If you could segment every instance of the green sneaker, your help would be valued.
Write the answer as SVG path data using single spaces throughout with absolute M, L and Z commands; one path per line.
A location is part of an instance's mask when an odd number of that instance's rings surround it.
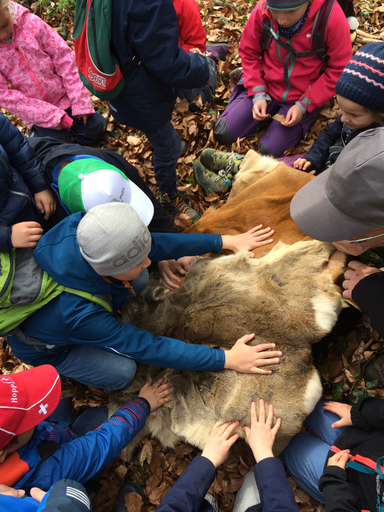
M 218 171 L 225 170 L 225 177 L 232 178 L 238 171 L 241 163 L 244 157 L 241 155 L 231 152 L 227 152 L 211 149 L 213 148 L 207 148 L 201 153 L 200 160 L 201 164 L 206 168 L 212 171 Z
M 192 208 L 183 200 L 179 191 L 177 190 L 174 194 L 170 195 L 166 193 L 164 194 L 160 193 L 160 202 L 169 216 L 173 219 L 175 219 L 177 215 L 184 214 L 188 215 L 193 221 L 197 221 L 200 217 L 197 211 Z
M 230 188 L 232 184 L 231 180 L 226 176 L 221 176 L 211 171 L 206 169 L 199 161 L 194 161 L 193 166 L 195 178 L 197 182 L 204 190 L 207 195 L 212 192 L 227 192 Z

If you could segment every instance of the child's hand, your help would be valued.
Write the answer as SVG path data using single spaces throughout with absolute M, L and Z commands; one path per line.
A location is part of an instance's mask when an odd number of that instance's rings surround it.
M 192 256 L 190 257 L 183 257 L 176 260 L 164 260 L 158 263 L 159 272 L 164 284 L 168 289 L 172 291 L 176 291 L 180 287 L 174 281 L 181 282 L 180 278 L 174 274 L 173 269 L 177 271 L 182 275 L 186 275 L 189 270 L 191 266 L 196 260 L 198 256 Z
M 328 466 L 337 466 L 341 468 L 341 469 L 345 469 L 346 465 L 348 461 L 351 457 L 349 448 L 348 450 L 343 450 L 337 453 L 328 459 L 327 467 Z
M 46 493 L 46 492 L 39 488 L 35 487 L 34 487 L 30 489 L 30 494 L 33 499 L 39 503 L 42 501 Z
M 149 402 L 150 406 L 150 411 L 152 412 L 157 409 L 164 404 L 172 400 L 170 394 L 173 390 L 173 389 L 170 383 L 162 384 L 163 380 L 164 382 L 165 377 L 160 377 L 156 382 L 152 383 L 152 379 L 149 379 L 140 391 L 138 396 L 145 399 Z
M 293 166 L 294 168 L 306 171 L 310 169 L 312 163 L 304 158 L 299 158 L 294 162 Z
M 252 112 L 253 118 L 257 121 L 261 121 L 268 117 L 268 114 L 266 113 L 267 105 L 267 101 L 265 100 L 258 100 L 253 106 Z
M 241 373 L 272 374 L 272 370 L 263 370 L 258 367 L 273 364 L 278 364 L 280 361 L 278 357 L 282 356 L 282 352 L 268 350 L 275 347 L 275 344 L 262 344 L 254 346 L 249 346 L 245 344 L 255 337 L 254 333 L 238 339 L 230 351 L 225 351 L 225 360 L 224 369 L 230 369 L 235 370 Z
M 250 411 L 251 417 L 251 428 L 244 426 L 243 429 L 246 434 L 248 441 L 257 463 L 266 458 L 273 457 L 272 449 L 276 435 L 281 425 L 281 418 L 277 419 L 275 424 L 272 428 L 273 420 L 273 405 L 269 405 L 267 418 L 265 421 L 265 408 L 264 399 L 259 399 L 259 420 L 257 419 L 256 406 L 255 402 L 252 402 Z
M 239 437 L 239 433 L 235 433 L 231 438 L 232 431 L 238 426 L 239 422 L 228 422 L 214 427 L 205 444 L 203 451 L 201 455 L 211 461 L 216 468 L 227 459 L 229 450 Z
M 201 52 L 201 50 L 197 48 L 191 48 L 189 51 L 189 53 L 196 53 L 202 56 L 205 56 L 203 52 Z
M 34 198 L 38 209 L 44 216 L 44 220 L 48 220 L 51 215 L 56 211 L 56 202 L 54 197 L 52 193 L 48 188 L 42 191 L 34 194 Z
M 14 248 L 20 248 L 35 247 L 37 244 L 43 233 L 43 229 L 42 229 L 40 224 L 34 221 L 28 221 L 12 225 L 11 243 Z
M 20 489 L 15 489 L 3 484 L 0 484 L 0 495 L 4 495 L 16 497 L 21 497 L 25 495 L 25 491 Z
M 303 116 L 303 112 L 301 110 L 297 105 L 293 105 L 288 111 L 286 116 L 286 120 L 284 126 L 290 127 L 294 126 L 300 122 Z
M 352 426 L 351 414 L 351 410 L 352 406 L 343 403 L 335 402 L 325 402 L 323 409 L 332 412 L 338 415 L 341 419 L 332 424 L 332 428 L 337 428 L 347 426 Z
M 223 235 L 222 238 L 223 244 L 222 249 L 229 249 L 236 253 L 242 250 L 252 251 L 252 250 L 269 244 L 273 242 L 273 239 L 269 238 L 274 234 L 274 230 L 269 227 L 261 230 L 262 226 L 261 224 L 253 228 L 247 232 L 239 235 Z M 250 253 L 250 257 L 254 257 L 253 253 Z

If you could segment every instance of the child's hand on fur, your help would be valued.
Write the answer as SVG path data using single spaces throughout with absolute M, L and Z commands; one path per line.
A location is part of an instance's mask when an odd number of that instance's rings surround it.
M 153 412 L 154 411 L 164 404 L 171 401 L 173 398 L 169 396 L 173 389 L 170 383 L 162 384 L 165 378 L 164 376 L 160 378 L 155 382 L 153 384 L 150 378 L 142 388 L 138 396 L 145 399 L 149 402 L 150 406 L 150 411 Z
M 234 429 L 239 425 L 239 421 L 229 422 L 214 427 L 205 444 L 203 451 L 201 455 L 211 461 L 216 468 L 227 459 L 229 450 L 239 437 L 239 433 L 235 433 L 232 437 L 231 435 Z
M 274 457 L 272 449 L 276 435 L 281 425 L 281 418 L 277 419 L 275 424 L 272 428 L 273 420 L 273 405 L 269 405 L 267 419 L 265 419 L 265 407 L 264 400 L 260 399 L 259 402 L 259 419 L 258 421 L 255 402 L 252 402 L 250 411 L 251 417 L 251 428 L 244 426 L 243 429 L 246 434 L 248 442 L 251 448 L 256 461 L 259 462 L 265 458 Z
M 176 282 L 180 283 L 181 281 L 179 277 L 175 275 L 174 270 L 183 276 L 185 276 L 194 262 L 195 262 L 198 256 L 188 256 L 177 259 L 179 260 L 164 260 L 158 263 L 158 267 L 160 275 L 163 280 L 164 285 L 171 291 L 176 291 L 179 287 Z
M 239 235 L 222 235 L 223 249 L 229 249 L 236 253 L 242 250 L 252 251 L 252 250 L 269 244 L 273 242 L 273 238 L 269 238 L 274 234 L 274 230 L 269 227 L 263 229 L 261 224 L 244 233 Z M 250 257 L 254 257 L 253 253 L 250 253 Z
M 299 158 L 294 162 L 293 166 L 294 168 L 299 169 L 305 171 L 309 170 L 311 166 L 312 165 L 310 161 L 309 161 L 304 158 Z

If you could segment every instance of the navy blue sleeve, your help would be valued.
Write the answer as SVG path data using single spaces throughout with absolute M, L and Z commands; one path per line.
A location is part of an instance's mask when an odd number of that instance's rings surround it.
M 273 457 L 269 457 L 256 464 L 254 472 L 257 486 L 259 491 L 261 502 L 257 509 L 259 512 L 299 512 L 299 508 L 295 500 L 292 489 L 286 477 L 285 471 L 282 462 L 278 459 Z
M 117 26 L 122 26 L 123 34 L 114 36 L 114 44 L 120 54 L 125 53 L 123 49 L 118 48 L 128 44 L 137 51 L 144 67 L 160 81 L 175 88 L 192 88 L 201 87 L 207 83 L 209 75 L 208 65 L 205 57 L 192 53 L 186 53 L 178 44 L 179 33 L 177 16 L 172 0 L 145 0 L 138 2 L 134 0 L 119 0 L 113 2 L 113 19 L 118 21 Z
M 36 512 L 90 512 L 91 508 L 90 500 L 84 487 L 76 481 L 67 479 L 63 479 L 53 485 L 50 490 L 45 496 L 41 502 Z
M 222 239 L 221 235 L 209 234 L 189 234 L 167 233 L 151 233 L 152 241 L 151 250 L 148 256 L 151 261 L 156 262 L 168 259 L 177 259 L 184 256 L 196 256 L 211 252 L 216 253 L 220 252 L 222 248 Z
M 0 512 L 40 512 L 45 509 L 40 508 L 40 504 L 32 498 L 22 498 L 4 495 L 0 495 Z
M 329 153 L 329 148 L 335 144 L 340 139 L 343 126 L 340 115 L 333 123 L 327 124 L 325 129 L 320 134 L 317 140 L 313 144 L 310 150 L 305 154 L 304 158 L 311 162 L 311 167 L 308 171 L 315 170 L 318 172 L 323 169 L 328 159 Z
M 12 226 L 9 226 L 5 224 L 0 224 L 0 252 L 5 252 L 11 250 L 13 246 L 11 240 Z
M 383 338 L 384 334 L 384 272 L 377 272 L 366 277 L 357 283 L 352 292 L 352 298 L 361 309 L 365 313 L 370 317 L 370 323 L 373 329 L 375 329 Z
M 187 468 L 172 487 L 165 495 L 162 501 L 155 512 L 198 512 L 207 492 L 214 480 L 216 475 L 216 469 L 210 460 L 205 457 L 198 456 L 194 458 Z
M 26 137 L 2 114 L 0 114 L 0 143 L 5 150 L 9 159 L 11 165 L 22 177 L 33 194 L 39 192 L 48 188 L 43 172 L 44 170 L 42 164 L 34 151 L 29 145 Z

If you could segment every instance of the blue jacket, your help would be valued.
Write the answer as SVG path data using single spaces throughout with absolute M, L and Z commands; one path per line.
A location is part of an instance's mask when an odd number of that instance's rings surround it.
M 341 115 L 332 123 L 327 124 L 325 129 L 320 134 L 318 139 L 313 144 L 310 150 L 305 154 L 304 158 L 311 162 L 312 165 L 308 171 L 316 170 L 316 174 L 319 174 L 327 168 L 334 164 L 339 155 L 346 145 L 358 135 L 367 130 L 381 125 L 374 123 L 367 127 L 355 130 L 350 130 L 341 120 Z M 332 146 L 336 149 L 332 151 Z
M 18 498 L 9 496 L 0 495 L 0 512 L 86 512 L 90 512 L 90 500 L 83 486 L 72 480 L 63 479 L 53 485 L 40 503 L 29 497 Z
M 11 238 L 11 226 L 16 223 L 28 220 L 38 220 L 31 208 L 32 195 L 48 188 L 43 175 L 43 168 L 34 151 L 30 147 L 26 138 L 21 133 L 4 115 L 0 113 L 0 252 L 12 249 Z
M 55 347 L 48 350 L 43 347 L 36 350 L 34 346 L 25 344 L 13 336 L 8 339 L 15 356 L 30 364 L 60 364 L 68 356 L 65 352 L 73 346 L 86 344 L 95 348 L 125 355 L 137 361 L 160 366 L 185 370 L 223 370 L 225 357 L 223 349 L 215 349 L 202 345 L 189 345 L 178 340 L 162 336 L 156 337 L 129 324 L 121 324 L 103 307 L 83 298 L 64 292 L 32 315 L 21 325 L 22 332 Z M 114 313 L 127 297 L 128 291 L 123 284 L 108 283 L 102 279 L 82 257 L 76 238 L 77 227 L 84 213 L 79 212 L 65 219 L 41 238 L 34 252 L 35 259 L 42 268 L 61 285 L 95 294 L 108 294 L 112 296 Z M 165 259 L 176 259 L 182 256 L 221 251 L 222 239 L 220 235 L 194 234 L 152 233 L 152 244 L 149 258 L 155 262 Z
M 23 489 L 28 493 L 33 486 L 46 491 L 56 482 L 64 478 L 73 479 L 80 483 L 85 483 L 101 471 L 118 456 L 121 451 L 144 426 L 150 408 L 147 400 L 140 398 L 136 398 L 119 409 L 106 421 L 99 427 L 83 436 L 78 437 L 74 434 L 66 437 L 62 434 L 63 428 L 45 421 L 39 424 L 29 442 L 17 451 L 19 458 L 28 465 L 29 470 L 13 487 L 17 489 Z M 38 448 L 43 442 L 47 443 L 46 431 L 50 430 L 53 445 L 54 444 L 61 446 L 42 462 Z
M 204 86 L 208 82 L 209 72 L 208 65 L 205 57 L 192 53 L 186 53 L 178 44 L 179 33 L 177 16 L 171 0 L 112 0 L 112 23 L 114 28 L 112 38 L 115 53 L 122 69 L 126 69 L 136 51 L 142 62 L 127 80 L 122 93 L 115 99 L 110 101 L 111 113 L 118 122 L 146 131 L 153 131 L 159 129 L 171 118 L 178 88 L 195 88 Z
M 202 510 L 214 510 L 211 508 L 202 506 L 204 498 L 216 475 L 216 469 L 210 460 L 202 456 L 194 458 L 175 484 L 165 495 L 155 512 L 198 512 Z M 248 508 L 246 512 L 299 512 L 291 487 L 286 477 L 283 465 L 280 460 L 272 457 L 263 460 L 256 465 L 254 473 L 261 500 L 259 504 Z

